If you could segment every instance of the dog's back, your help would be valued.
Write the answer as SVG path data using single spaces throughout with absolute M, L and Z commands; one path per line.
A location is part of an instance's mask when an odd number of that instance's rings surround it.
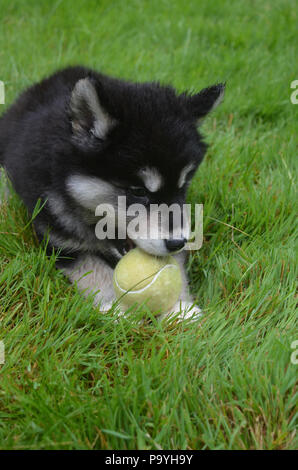
M 14 144 L 18 141 L 19 137 L 22 133 L 28 119 L 32 120 L 33 115 L 38 120 L 39 115 L 42 119 L 43 110 L 55 106 L 57 102 L 63 102 L 70 93 L 75 84 L 79 79 L 87 76 L 91 71 L 84 67 L 77 66 L 75 67 L 69 67 L 63 70 L 59 71 L 24 91 L 0 118 L 0 163 L 5 165 L 5 154 L 9 145 Z

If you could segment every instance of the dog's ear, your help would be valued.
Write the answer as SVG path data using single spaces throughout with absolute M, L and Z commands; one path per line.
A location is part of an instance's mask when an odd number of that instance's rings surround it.
M 70 105 L 71 121 L 74 135 L 79 138 L 95 137 L 99 139 L 104 140 L 110 129 L 114 126 L 115 122 L 102 105 L 98 96 L 93 79 L 86 77 L 88 78 L 81 79 L 76 83 L 71 94 Z
M 189 110 L 193 116 L 198 122 L 219 105 L 223 99 L 225 90 L 225 84 L 220 83 L 209 87 L 202 90 L 198 93 L 194 95 L 190 96 L 186 96 L 187 104 Z

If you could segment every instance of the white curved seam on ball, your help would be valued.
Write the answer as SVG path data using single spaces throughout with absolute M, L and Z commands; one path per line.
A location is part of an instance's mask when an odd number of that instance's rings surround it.
M 117 278 L 117 273 L 115 277 L 115 282 L 117 287 L 121 292 L 129 294 L 141 293 L 142 292 L 149 288 L 156 280 L 163 270 L 167 268 L 173 268 L 178 269 L 177 266 L 168 264 L 169 265 L 166 265 L 159 271 L 154 276 L 151 282 L 146 286 L 138 290 L 134 290 L 134 291 L 127 289 L 127 290 L 122 288 L 118 283 Z M 143 280 L 139 282 L 142 282 L 146 279 Z

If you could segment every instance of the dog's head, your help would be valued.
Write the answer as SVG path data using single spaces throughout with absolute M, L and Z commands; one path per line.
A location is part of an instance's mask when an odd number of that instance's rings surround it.
M 206 151 L 206 146 L 197 130 L 198 124 L 222 99 L 224 92 L 224 85 L 220 84 L 209 87 L 194 95 L 185 93 L 178 95 L 173 88 L 154 83 L 134 84 L 113 79 L 99 75 L 78 80 L 71 93 L 69 109 L 70 109 L 72 140 L 76 157 L 72 173 L 66 181 L 67 192 L 83 207 L 94 213 L 99 204 L 109 204 L 114 208 L 116 216 L 116 230 L 124 215 L 128 238 L 150 254 L 163 255 L 182 249 L 189 236 L 189 225 L 186 217 L 175 217 L 171 208 L 166 219 L 161 216 L 160 206 L 181 208 L 185 201 L 187 188 Z M 138 224 L 131 223 L 133 216 L 126 209 L 134 204 L 138 204 L 146 209 L 139 215 Z M 119 204 L 118 196 L 126 196 L 125 215 Z M 106 222 L 114 216 L 110 213 Z

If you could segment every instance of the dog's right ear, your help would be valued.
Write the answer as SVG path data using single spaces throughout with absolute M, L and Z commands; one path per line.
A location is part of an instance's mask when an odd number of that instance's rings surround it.
M 101 140 L 104 140 L 110 130 L 115 124 L 115 120 L 109 115 L 100 102 L 93 79 L 87 77 L 78 81 L 75 85 L 71 95 L 70 103 L 71 121 L 74 135 L 79 139 L 83 139 L 85 141 L 88 137 L 91 139 L 95 137 Z
M 208 113 L 214 109 L 220 104 L 223 99 L 225 90 L 225 83 L 220 83 L 209 87 L 202 90 L 198 93 L 194 95 L 190 96 L 183 94 L 184 98 L 186 98 L 187 107 L 193 116 L 195 120 L 199 123 Z

